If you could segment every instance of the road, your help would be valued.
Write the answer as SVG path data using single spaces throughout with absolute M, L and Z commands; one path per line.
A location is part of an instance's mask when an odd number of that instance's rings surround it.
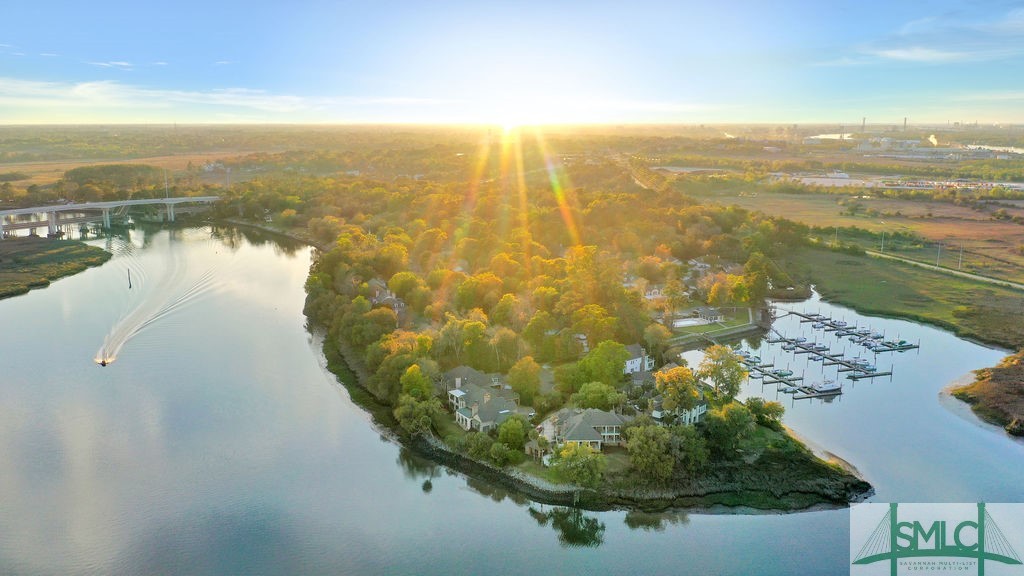
M 1024 291 L 1024 284 L 989 277 L 938 266 L 872 250 L 864 250 L 869 255 L 875 257 L 898 261 L 911 265 L 944 273 L 990 284 L 1002 286 Z

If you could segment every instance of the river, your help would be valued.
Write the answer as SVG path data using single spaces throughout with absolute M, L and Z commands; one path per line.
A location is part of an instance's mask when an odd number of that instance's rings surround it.
M 136 231 L 108 240 L 89 240 L 116 255 L 106 264 L 0 304 L 0 573 L 17 575 L 82 574 L 738 574 L 840 574 L 849 572 L 849 511 L 844 509 L 788 514 L 640 514 L 621 511 L 579 513 L 537 504 L 425 462 L 384 438 L 324 366 L 319 340 L 306 329 L 301 310 L 312 249 L 233 230 L 206 228 Z M 938 390 L 968 371 L 995 363 L 1003 354 L 934 329 L 896 320 L 867 319 L 873 327 L 921 344 L 921 351 L 892 355 L 893 381 L 860 381 L 832 402 L 786 400 L 786 422 L 800 434 L 854 464 L 879 491 L 874 501 L 1021 501 L 1024 473 L 1022 445 L 940 405 Z M 786 307 L 820 311 L 855 323 L 863 320 L 848 310 L 813 301 Z M 776 322 L 782 331 L 811 331 L 790 316 Z M 777 357 L 782 367 L 788 354 L 761 343 L 761 357 Z M 103 368 L 94 359 L 116 348 L 112 363 Z M 750 382 L 744 394 L 762 390 L 759 383 Z

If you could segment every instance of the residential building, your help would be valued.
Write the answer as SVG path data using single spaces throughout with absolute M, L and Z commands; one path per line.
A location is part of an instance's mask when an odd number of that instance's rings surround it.
M 622 428 L 629 420 L 626 416 L 592 408 L 583 410 L 577 409 L 564 409 L 547 418 L 538 428 L 539 435 L 546 437 L 552 445 L 564 444 L 568 445 L 585 444 L 599 451 L 609 445 L 616 446 L 623 443 Z
M 724 314 L 718 308 L 710 307 L 701 307 L 697 309 L 697 316 L 708 323 L 724 322 Z
M 625 374 L 631 374 L 653 370 L 655 363 L 654 358 L 648 355 L 643 347 L 638 344 L 633 344 L 625 347 L 631 356 L 626 360 L 623 372 Z
M 518 411 L 518 396 L 505 383 L 500 374 L 486 374 L 466 366 L 460 366 L 441 375 L 441 382 L 446 391 L 449 406 L 457 423 L 464 429 L 486 432 L 498 426 Z

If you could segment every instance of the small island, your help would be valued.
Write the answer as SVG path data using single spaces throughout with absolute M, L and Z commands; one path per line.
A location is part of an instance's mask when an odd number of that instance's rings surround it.
M 88 245 L 78 241 L 35 237 L 7 237 L 0 240 L 0 299 L 23 294 L 34 288 L 46 287 L 54 280 L 81 272 L 89 267 L 100 265 L 110 259 L 111 254 L 100 248 Z
M 972 383 L 953 388 L 952 393 L 955 397 L 970 404 L 973 411 L 983 420 L 1002 427 L 1010 434 L 1016 436 L 1024 436 L 1024 350 L 1004 358 L 997 366 L 976 371 L 976 379 Z

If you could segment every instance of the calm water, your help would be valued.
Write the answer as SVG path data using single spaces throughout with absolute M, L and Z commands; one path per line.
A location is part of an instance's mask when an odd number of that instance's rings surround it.
M 561 508 L 537 505 L 416 459 L 385 439 L 324 368 L 318 343 L 304 327 L 302 286 L 310 263 L 310 250 L 208 229 L 142 233 L 100 242 L 116 254 L 109 263 L 0 305 L 0 574 L 681 574 L 813 574 L 848 573 L 848 510 L 835 510 L 785 515 L 647 515 L 618 512 L 574 514 Z M 940 406 L 937 392 L 957 375 L 996 362 L 1002 354 L 908 322 L 872 320 L 872 326 L 923 344 L 920 354 L 891 355 L 897 372 L 892 381 L 862 381 L 833 403 L 787 401 L 787 422 L 800 433 L 856 465 L 878 487 L 878 501 L 1021 501 L 1023 447 Z M 93 362 L 99 351 L 121 345 L 115 363 L 103 369 Z M 811 330 L 789 319 L 778 322 L 783 331 Z M 834 309 L 814 302 L 798 305 L 828 313 Z M 850 311 L 835 311 L 848 321 L 858 320 Z M 762 357 L 786 357 L 765 347 Z

